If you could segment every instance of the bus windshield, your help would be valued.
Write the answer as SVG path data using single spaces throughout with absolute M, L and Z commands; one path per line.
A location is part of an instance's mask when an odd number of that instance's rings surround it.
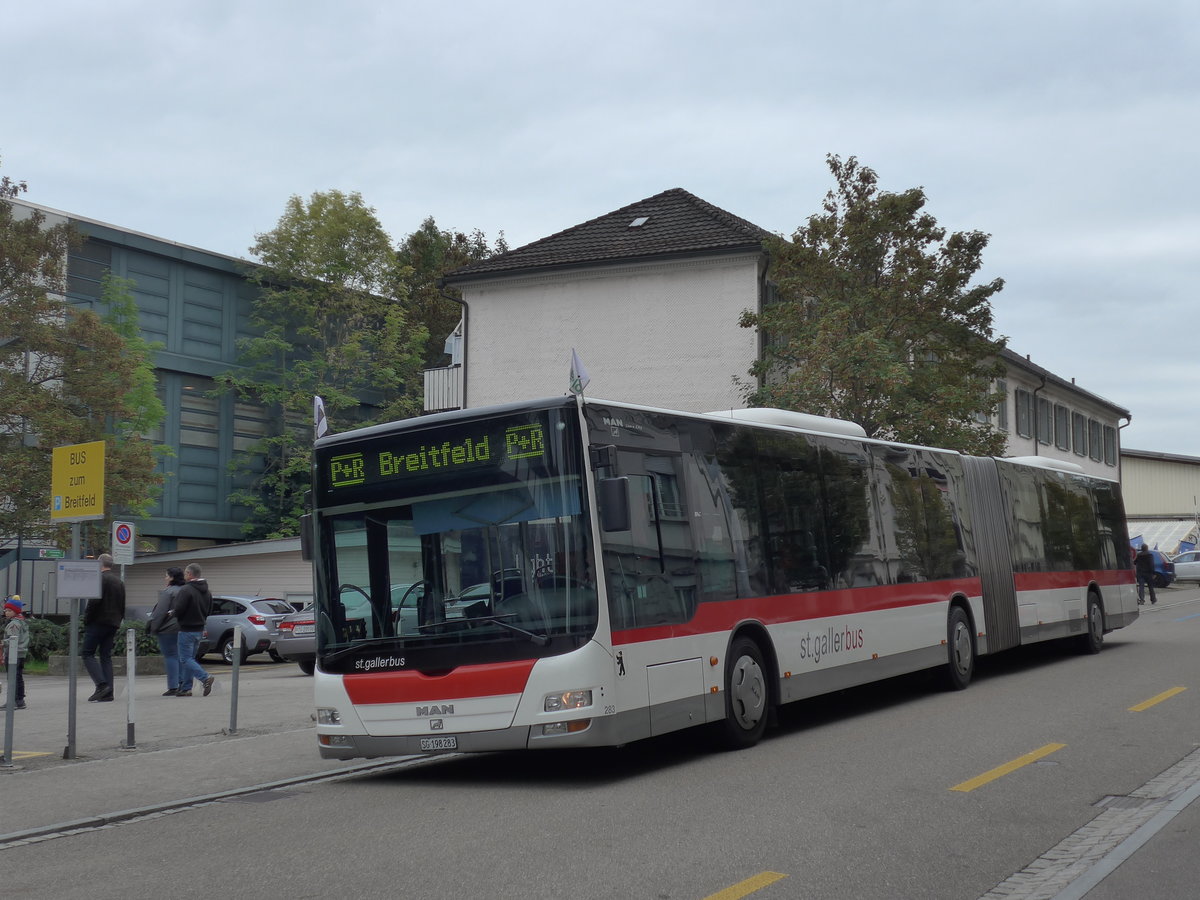
M 470 478 L 462 489 L 385 500 L 324 516 L 321 525 L 327 578 L 318 598 L 318 654 L 324 671 L 364 671 L 363 660 L 391 660 L 364 668 L 414 668 L 443 671 L 461 664 L 543 656 L 573 650 L 591 638 L 597 626 L 598 609 L 581 480 L 577 474 L 554 474 L 557 465 L 524 466 L 518 470 L 500 468 L 491 476 Z

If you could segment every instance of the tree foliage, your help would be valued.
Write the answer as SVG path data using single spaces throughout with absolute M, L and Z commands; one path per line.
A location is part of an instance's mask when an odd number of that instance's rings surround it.
M 425 324 L 430 336 L 425 355 L 425 367 L 439 367 L 445 363 L 444 339 L 454 331 L 462 315 L 460 291 L 441 287 L 440 280 L 445 274 L 463 266 L 507 251 L 508 247 L 502 232 L 493 245 L 489 245 L 486 235 L 477 229 L 467 233 L 439 229 L 433 217 L 427 217 L 418 230 L 407 236 L 398 249 L 399 274 L 404 286 L 400 293 L 407 297 L 405 304 L 411 319 Z
M 155 394 L 151 350 L 137 332 L 134 302 L 124 281 L 106 279 L 101 300 L 107 315 L 71 305 L 66 299 L 67 252 L 82 239 L 68 224 L 48 225 L 41 211 L 16 207 L 10 202 L 26 188 L 23 183 L 0 178 L 0 383 L 0 491 L 0 536 L 65 541 L 64 529 L 49 522 L 51 463 L 53 447 L 102 440 L 106 441 L 105 516 L 146 514 L 162 480 L 155 470 L 155 445 L 147 437 L 162 421 L 163 407 Z M 107 523 L 90 526 L 92 546 L 107 548 Z
M 253 539 L 297 535 L 305 494 L 311 483 L 312 407 L 314 395 L 322 396 L 331 425 L 361 425 L 407 417 L 421 412 L 423 354 L 428 332 L 405 315 L 405 287 L 395 252 L 373 209 L 365 205 L 359 193 L 315 192 L 307 201 L 291 196 L 275 228 L 257 236 L 251 251 L 263 264 L 248 276 L 260 287 L 250 321 L 257 335 L 241 342 L 240 367 L 217 378 L 222 389 L 267 410 L 274 425 L 267 434 L 235 462 L 244 478 L 233 499 L 251 509 L 244 533 Z
M 789 239 L 778 237 L 766 242 L 770 257 L 769 279 L 778 296 L 760 312 L 744 311 L 739 324 L 762 332 L 763 353 L 750 372 L 759 382 L 745 392 L 749 402 L 853 420 L 873 437 L 988 454 L 1002 452 L 1005 438 L 977 417 L 993 413 L 1000 396 L 993 394 L 993 380 L 1004 371 L 996 355 L 1005 340 L 993 337 L 991 297 L 1004 287 L 1000 279 L 972 286 L 989 236 L 978 231 L 947 233 L 925 209 L 926 195 L 920 187 L 893 194 L 879 190 L 877 174 L 851 157 L 845 161 L 832 154 L 826 160 L 837 184 L 825 197 L 823 212 L 810 217 Z

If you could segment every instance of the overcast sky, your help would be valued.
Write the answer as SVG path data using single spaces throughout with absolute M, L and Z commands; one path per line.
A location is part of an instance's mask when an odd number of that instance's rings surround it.
M 359 192 L 397 240 L 432 215 L 442 227 L 504 235 L 515 248 L 669 188 L 679 187 L 771 231 L 789 234 L 815 213 L 832 183 L 825 154 L 854 155 L 878 173 L 883 190 L 926 189 L 929 212 L 950 230 L 979 230 L 992 235 L 980 281 L 1002 276 L 1007 286 L 994 299 L 996 329 L 1016 352 L 1133 412 L 1122 446 L 1200 456 L 1200 419 L 1195 400 L 1200 364 L 1200 190 L 1194 170 L 1200 144 L 1200 5 L 1193 0 L 909 0 L 905 2 L 557 2 L 226 0 L 187 3 L 152 0 L 6 2 L 0 173 L 29 182 L 27 200 L 230 256 L 246 256 L 256 234 L 273 228 L 289 196 L 334 188 Z

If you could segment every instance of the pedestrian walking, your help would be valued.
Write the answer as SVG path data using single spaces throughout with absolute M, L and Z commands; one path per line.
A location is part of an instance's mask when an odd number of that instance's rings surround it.
M 170 613 L 179 626 L 178 650 L 180 662 L 180 682 L 177 697 L 192 697 L 193 680 L 197 680 L 202 684 L 204 697 L 210 694 L 215 679 L 206 672 L 196 659 L 196 651 L 211 605 L 211 595 L 206 581 L 198 564 L 190 563 L 184 569 L 184 584 L 176 595 Z
M 23 604 L 19 595 L 14 595 L 5 602 L 4 613 L 3 646 L 0 650 L 0 659 L 5 664 L 7 682 L 8 669 L 15 666 L 16 680 L 14 697 L 10 697 L 8 702 L 18 709 L 26 709 L 23 669 L 29 646 L 29 628 L 23 614 Z M 11 639 L 17 637 L 17 650 L 15 659 L 8 659 Z
M 125 615 L 125 588 L 123 582 L 112 570 L 114 561 L 110 554 L 105 553 L 98 557 L 101 570 L 101 597 L 88 600 L 84 615 L 84 638 L 81 654 L 84 665 L 95 685 L 96 691 L 87 698 L 89 702 L 112 701 L 114 696 L 112 654 L 117 632 Z
M 1139 605 L 1144 604 L 1144 588 L 1148 586 L 1151 605 L 1156 604 L 1157 600 L 1154 587 L 1155 567 L 1155 560 L 1153 554 L 1148 550 L 1147 545 L 1143 543 L 1140 547 L 1134 560 L 1136 572 L 1138 599 Z
M 183 568 L 175 567 L 168 567 L 165 573 L 166 586 L 159 592 L 157 601 L 149 620 L 147 631 L 156 637 L 164 660 L 167 688 L 162 696 L 176 696 L 180 689 L 181 675 L 179 651 L 179 622 L 169 613 L 177 595 L 185 583 Z

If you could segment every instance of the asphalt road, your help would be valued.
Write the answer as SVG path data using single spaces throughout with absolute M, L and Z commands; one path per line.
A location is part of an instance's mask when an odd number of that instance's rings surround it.
M 1131 628 L 1109 635 L 1103 653 L 1084 657 L 1060 646 L 1038 646 L 981 661 L 975 681 L 965 693 L 942 693 L 922 675 L 786 706 L 779 726 L 757 748 L 737 753 L 713 752 L 701 732 L 686 732 L 616 750 L 459 756 L 391 761 L 364 772 L 317 759 L 302 699 L 309 682 L 284 665 L 247 671 L 241 689 L 244 725 L 237 736 L 222 733 L 229 697 L 220 686 L 214 697 L 163 706 L 147 699 L 138 727 L 163 733 L 134 753 L 96 746 L 84 762 L 45 764 L 0 777 L 0 875 L 3 896 L 68 898 L 165 890 L 179 898 L 263 890 L 280 897 L 679 898 L 835 898 L 1194 897 L 1200 869 L 1195 849 L 1200 815 L 1200 674 L 1200 588 L 1173 588 Z M 8 813 L 10 795 L 32 809 L 40 795 L 47 825 L 67 821 L 55 807 L 65 796 L 77 807 L 144 810 L 106 825 L 5 845 L 2 833 L 18 830 Z

